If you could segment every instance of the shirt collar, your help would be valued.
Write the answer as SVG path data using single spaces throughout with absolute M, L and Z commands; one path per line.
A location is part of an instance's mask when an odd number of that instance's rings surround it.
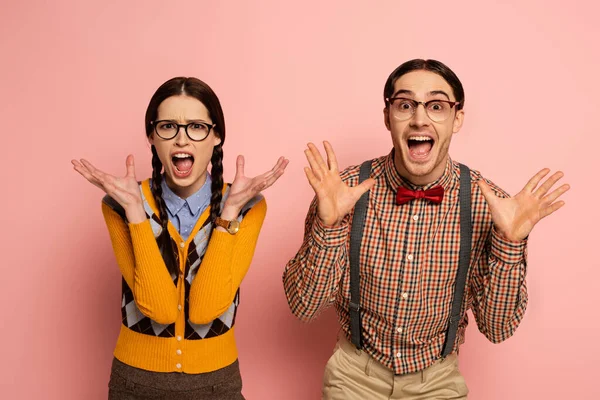
M 209 205 L 211 194 L 211 186 L 212 180 L 209 173 L 207 172 L 205 183 L 203 185 L 199 190 L 186 199 L 182 199 L 169 188 L 164 178 L 161 183 L 163 194 L 163 198 L 170 214 L 174 216 L 178 214 L 184 206 L 188 207 L 192 215 L 195 216 L 202 210 L 203 211 Z
M 399 174 L 394 163 L 394 150 L 393 148 L 384 164 L 384 171 L 389 184 L 395 190 L 400 186 L 415 190 L 419 189 L 426 190 L 439 185 L 443 187 L 446 192 L 450 190 L 454 185 L 455 181 L 458 177 L 455 172 L 453 167 L 453 163 L 450 157 L 448 157 L 444 172 L 440 178 L 433 182 L 423 186 L 415 185 L 410 182 Z

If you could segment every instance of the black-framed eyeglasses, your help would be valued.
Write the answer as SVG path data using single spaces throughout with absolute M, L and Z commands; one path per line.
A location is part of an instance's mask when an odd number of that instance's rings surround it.
M 187 124 L 178 124 L 171 120 L 160 120 L 152 122 L 156 134 L 161 138 L 165 140 L 169 140 L 175 138 L 179 132 L 179 128 L 183 128 L 186 134 L 190 140 L 199 142 L 207 138 L 211 130 L 217 125 L 199 121 L 194 121 Z
M 386 102 L 390 105 L 390 114 L 396 119 L 402 121 L 410 119 L 416 111 L 419 105 L 423 105 L 427 115 L 433 122 L 442 122 L 449 118 L 451 114 L 452 108 L 460 104 L 460 102 L 456 102 L 436 99 L 425 102 L 421 102 L 411 99 L 400 97 L 394 97 L 392 98 L 386 98 Z

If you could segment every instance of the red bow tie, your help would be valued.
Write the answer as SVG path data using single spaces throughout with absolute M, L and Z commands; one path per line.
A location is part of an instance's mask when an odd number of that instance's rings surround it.
M 399 187 L 397 191 L 396 200 L 396 204 L 404 204 L 409 202 L 414 199 L 418 199 L 423 198 L 435 203 L 441 203 L 444 195 L 444 188 L 439 185 L 425 191 L 419 190 L 414 191 L 403 187 Z

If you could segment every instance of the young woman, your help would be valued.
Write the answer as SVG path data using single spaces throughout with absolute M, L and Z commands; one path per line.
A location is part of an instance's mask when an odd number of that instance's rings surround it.
M 156 92 L 150 101 L 145 118 L 146 134 L 152 149 L 153 177 L 140 183 L 136 180 L 133 155 L 126 158 L 127 171 L 125 177 L 115 177 L 99 170 L 86 160 L 72 161 L 75 170 L 106 193 L 102 203 L 102 209 L 122 277 L 122 325 L 115 351 L 109 386 L 109 399 L 173 398 L 182 399 L 243 399 L 234 333 L 234 326 L 241 282 L 249 267 L 266 211 L 266 203 L 260 192 L 272 185 L 284 172 L 289 160 L 281 157 L 270 171 L 252 179 L 244 175 L 244 158 L 238 155 L 236 175 L 232 184 L 224 184 L 222 163 L 225 126 L 221 104 L 210 87 L 198 79 L 178 77 L 165 82 Z M 210 161 L 211 173 L 207 170 Z

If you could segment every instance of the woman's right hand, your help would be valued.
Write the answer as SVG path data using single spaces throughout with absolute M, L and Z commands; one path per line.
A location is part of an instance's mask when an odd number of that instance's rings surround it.
M 330 143 L 325 140 L 324 145 L 327 156 L 327 164 L 323 159 L 319 151 L 314 144 L 308 142 L 308 148 L 304 151 L 310 166 L 304 169 L 309 182 L 315 192 L 318 201 L 317 210 L 318 216 L 326 226 L 336 226 L 340 224 L 345 216 L 351 211 L 362 194 L 369 190 L 374 186 L 375 180 L 370 177 L 357 186 L 350 187 L 342 181 L 333 149 Z
M 120 204 L 124 209 L 127 215 L 129 222 L 136 223 L 143 222 L 146 218 L 140 190 L 135 174 L 134 160 L 133 155 L 128 155 L 126 159 L 126 167 L 127 169 L 125 177 L 117 177 L 103 172 L 96 168 L 88 161 L 84 159 L 71 161 L 74 166 L 74 169 L 78 172 L 91 183 L 102 190 Z

